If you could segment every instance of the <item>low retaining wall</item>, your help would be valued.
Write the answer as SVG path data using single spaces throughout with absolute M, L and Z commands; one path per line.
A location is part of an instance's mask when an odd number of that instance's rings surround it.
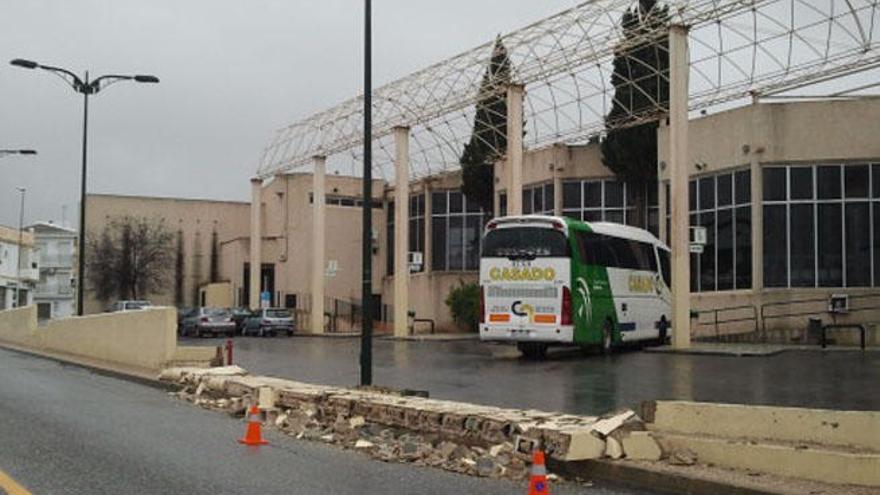
M 177 347 L 176 314 L 173 308 L 163 307 L 127 312 L 109 313 L 49 321 L 45 326 L 38 326 L 36 306 L 29 306 L 0 312 L 0 343 L 34 352 L 66 357 L 92 365 L 105 364 L 114 367 L 131 368 L 140 372 L 154 374 L 175 361 L 181 353 L 186 355 L 188 363 L 205 364 L 215 355 L 213 348 L 194 349 Z

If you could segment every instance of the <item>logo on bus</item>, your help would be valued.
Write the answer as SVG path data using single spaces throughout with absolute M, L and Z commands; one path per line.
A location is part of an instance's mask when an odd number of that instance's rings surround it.
M 556 272 L 552 267 L 542 268 L 535 267 L 511 268 L 506 268 L 492 267 L 489 271 L 489 278 L 494 281 L 554 281 L 556 277 Z

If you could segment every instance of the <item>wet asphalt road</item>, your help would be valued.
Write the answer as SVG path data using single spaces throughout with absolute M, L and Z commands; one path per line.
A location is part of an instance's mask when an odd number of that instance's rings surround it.
M 462 476 L 436 469 L 375 461 L 364 455 L 321 444 L 301 441 L 267 430 L 265 435 L 272 444 L 255 449 L 241 446 L 234 440 L 244 432 L 244 423 L 221 413 L 206 411 L 167 396 L 164 391 L 13 352 L 0 350 L 0 474 L 5 473 L 34 494 L 127 494 L 385 494 L 512 494 L 525 492 L 524 484 Z M 555 494 L 585 493 L 599 495 L 649 493 L 567 483 L 552 486 Z M 0 494 L 4 479 L 0 475 Z
M 376 339 L 374 343 L 374 384 L 429 391 L 431 397 L 519 408 L 532 408 L 583 414 L 600 414 L 620 406 L 632 406 L 649 399 L 672 399 L 856 410 L 880 410 L 880 352 L 789 352 L 767 357 L 672 355 L 626 350 L 612 356 L 587 356 L 571 351 L 556 352 L 545 362 L 522 360 L 514 347 L 469 341 L 445 342 L 419 342 Z M 235 339 L 235 362 L 252 372 L 309 382 L 350 386 L 358 383 L 359 339 L 306 337 L 274 338 L 239 337 Z M 220 340 L 188 340 L 187 344 L 218 345 Z

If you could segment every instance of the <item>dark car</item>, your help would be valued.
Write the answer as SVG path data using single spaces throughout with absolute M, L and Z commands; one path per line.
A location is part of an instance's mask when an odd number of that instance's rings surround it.
M 265 308 L 255 312 L 249 317 L 245 319 L 243 335 L 274 336 L 281 334 L 292 336 L 295 330 L 295 322 L 289 310 L 284 308 Z
M 210 336 L 217 336 L 221 335 L 231 337 L 235 335 L 236 325 L 232 318 L 231 310 L 219 308 L 199 308 L 192 311 L 185 316 L 182 321 L 180 330 L 181 336 L 193 336 L 197 337 Z
M 246 319 L 250 317 L 255 313 L 246 308 L 235 308 L 231 310 L 233 322 L 236 324 L 236 333 L 240 335 L 244 333 L 244 327 Z

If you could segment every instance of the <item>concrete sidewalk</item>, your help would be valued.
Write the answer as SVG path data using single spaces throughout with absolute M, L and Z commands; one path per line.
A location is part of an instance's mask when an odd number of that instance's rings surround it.
M 832 353 L 845 352 L 879 352 L 880 348 L 876 347 L 869 347 L 864 351 L 857 347 L 831 346 L 823 348 L 818 345 L 757 344 L 745 343 L 720 343 L 696 342 L 688 349 L 676 349 L 669 345 L 660 347 L 649 347 L 644 349 L 645 352 L 654 353 L 660 353 L 694 355 L 710 355 L 752 357 L 765 357 L 791 351 L 828 352 Z

